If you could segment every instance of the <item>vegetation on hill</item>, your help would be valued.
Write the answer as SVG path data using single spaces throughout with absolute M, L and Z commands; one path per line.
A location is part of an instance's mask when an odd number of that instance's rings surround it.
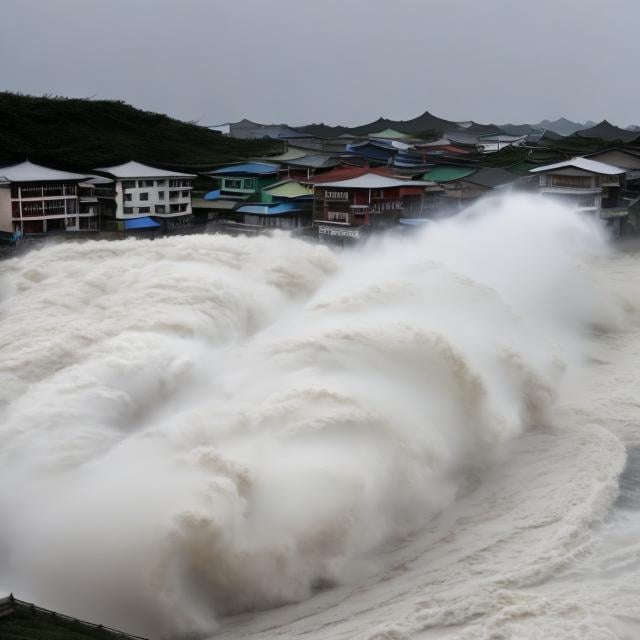
M 161 114 L 139 110 L 121 101 L 74 99 L 59 97 L 38 97 L 2 92 L 0 96 L 0 166 L 29 159 L 34 162 L 63 169 L 86 171 L 96 167 L 113 165 L 134 159 L 147 164 L 180 168 L 202 168 L 220 163 L 238 161 L 255 156 L 282 151 L 282 144 L 274 141 L 248 141 L 229 138 L 202 126 L 177 120 Z

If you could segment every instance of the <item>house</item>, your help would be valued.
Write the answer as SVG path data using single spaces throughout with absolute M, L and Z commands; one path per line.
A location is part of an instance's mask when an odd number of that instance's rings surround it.
M 57 170 L 26 161 L 19 164 L 0 168 L 0 231 L 11 233 L 18 231 L 23 235 L 32 235 L 63 231 L 76 231 L 97 228 L 97 212 L 87 208 L 80 216 L 79 184 L 88 179 L 86 175 Z
M 442 205 L 446 207 L 460 207 L 464 206 L 496 189 L 503 189 L 516 182 L 520 176 L 504 169 L 458 165 L 440 165 L 433 168 L 422 176 L 422 179 L 440 185 L 443 189 L 441 200 Z
M 536 185 L 538 191 L 568 204 L 577 210 L 593 214 L 604 219 L 618 217 L 627 213 L 618 206 L 620 201 L 620 192 L 624 184 L 625 169 L 582 157 L 576 157 L 569 160 L 534 168 L 528 172 L 537 178 Z
M 120 165 L 96 169 L 95 171 L 112 179 L 115 185 L 113 199 L 113 216 L 117 227 L 123 229 L 131 228 L 130 221 L 134 219 L 147 218 L 149 228 L 157 226 L 156 218 L 166 226 L 189 222 L 192 216 L 191 192 L 194 175 L 148 166 L 135 161 L 131 161 Z M 135 227 L 140 228 L 141 222 L 136 222 Z
M 321 239 L 344 240 L 356 240 L 369 231 L 387 229 L 397 225 L 400 218 L 417 218 L 424 215 L 425 192 L 431 188 L 439 189 L 435 184 L 422 181 L 402 180 L 369 172 L 354 178 L 316 183 L 314 187 L 314 223 Z
M 259 201 L 261 190 L 279 181 L 280 164 L 261 162 L 248 162 L 224 166 L 204 174 L 218 180 L 220 187 L 205 194 L 198 206 L 202 211 L 206 210 L 209 217 L 218 218 L 233 210 L 239 205 L 249 201 Z
M 264 188 L 272 184 L 278 180 L 280 166 L 278 164 L 262 162 L 250 162 L 223 166 L 205 174 L 219 180 L 221 197 L 236 198 L 240 200 L 245 199 L 258 193 Z
M 583 157 L 593 160 L 618 167 L 626 170 L 626 180 L 628 187 L 630 181 L 635 181 L 640 180 L 640 150 L 628 149 L 617 147 L 603 150 L 586 155 Z

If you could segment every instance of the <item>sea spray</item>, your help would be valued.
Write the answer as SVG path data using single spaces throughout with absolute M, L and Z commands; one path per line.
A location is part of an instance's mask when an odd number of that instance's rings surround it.
M 538 198 L 511 197 L 482 202 L 457 218 L 431 224 L 416 236 L 376 239 L 363 248 L 337 253 L 281 235 L 251 239 L 210 236 L 61 244 L 3 263 L 0 308 L 3 342 L 0 366 L 0 510 L 9 515 L 0 531 L 0 586 L 44 605 L 151 635 L 203 635 L 214 629 L 220 616 L 245 610 L 267 608 L 310 597 L 314 589 L 357 580 L 377 567 L 379 549 L 419 530 L 444 508 L 526 428 L 547 426 L 551 406 L 581 356 L 589 328 L 613 326 L 619 311 L 594 279 L 585 262 L 608 248 L 598 223 Z

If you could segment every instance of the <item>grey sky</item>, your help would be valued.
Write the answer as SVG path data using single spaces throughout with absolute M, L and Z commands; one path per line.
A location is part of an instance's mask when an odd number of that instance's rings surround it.
M 400 119 L 412 118 L 426 109 L 443 118 L 489 122 L 529 122 L 563 115 L 576 120 L 607 118 L 619 125 L 640 124 L 640 89 L 636 75 L 640 45 L 637 34 L 640 23 L 640 0 L 61 0 L 0 0 L 0 88 L 28 93 L 121 99 L 140 107 L 211 125 L 244 117 L 263 122 L 358 124 L 383 116 Z

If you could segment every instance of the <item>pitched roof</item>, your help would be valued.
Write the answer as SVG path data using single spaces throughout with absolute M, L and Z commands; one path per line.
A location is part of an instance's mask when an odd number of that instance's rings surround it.
M 446 166 L 442 166 L 437 166 L 422 176 L 423 181 L 424 180 L 435 182 L 446 182 L 458 180 L 466 177 L 472 174 L 476 171 L 476 168 L 464 167 Z
M 312 196 L 311 190 L 303 186 L 299 182 L 292 180 L 288 180 L 273 185 L 263 190 L 273 196 L 277 197 L 292 198 L 307 197 Z
M 31 163 L 29 160 L 18 164 L 0 168 L 0 178 L 5 178 L 10 182 L 35 182 L 58 181 L 77 181 L 84 180 L 89 176 L 80 174 L 57 170 Z
M 267 162 L 280 162 L 298 159 L 308 155 L 308 151 L 304 149 L 301 149 L 290 146 L 287 151 L 281 154 L 275 156 L 263 157 L 256 160 Z
M 289 166 L 308 168 L 328 168 L 336 166 L 340 164 L 340 161 L 333 156 L 325 154 L 309 154 L 297 159 L 290 160 L 285 163 Z
M 366 167 L 338 167 L 318 176 L 315 176 L 307 179 L 301 180 L 304 184 L 317 184 L 329 181 L 336 181 L 359 177 L 368 173 L 372 173 L 385 176 L 392 177 L 394 174 L 392 169 L 388 167 L 378 167 L 374 168 Z
M 387 128 L 381 131 L 369 133 L 368 136 L 369 138 L 392 139 L 406 139 L 411 137 L 410 135 L 390 128 Z
M 363 188 L 378 189 L 404 187 L 420 187 L 425 188 L 429 185 L 424 181 L 411 181 L 388 177 L 369 172 L 361 176 L 355 178 L 337 181 L 319 183 L 315 186 L 326 187 L 355 188 Z
M 175 171 L 170 171 L 150 166 L 134 161 L 130 161 L 119 165 L 108 167 L 99 168 L 95 171 L 100 171 L 111 175 L 117 178 L 157 178 L 176 177 L 195 178 L 196 176 L 192 174 L 188 174 Z
M 517 175 L 511 172 L 501 168 L 480 167 L 472 174 L 464 178 L 465 181 L 470 183 L 489 188 L 493 188 L 513 182 L 518 179 Z
M 279 168 L 278 164 L 273 164 L 258 162 L 252 162 L 226 166 L 209 172 L 208 175 L 226 175 L 230 176 L 243 175 L 270 175 L 278 172 Z
M 625 173 L 625 170 L 611 165 L 581 157 L 576 157 L 569 160 L 539 167 L 530 170 L 531 173 L 546 172 L 564 168 L 577 168 L 588 172 L 607 175 L 617 175 Z

